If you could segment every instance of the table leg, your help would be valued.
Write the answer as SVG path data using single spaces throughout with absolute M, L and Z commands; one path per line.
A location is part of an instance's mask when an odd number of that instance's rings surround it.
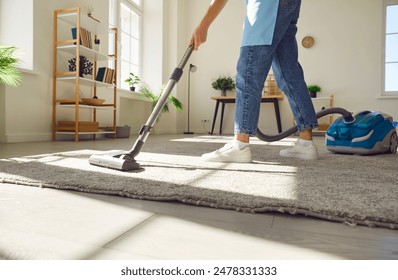
M 280 116 L 279 103 L 277 99 L 276 99 L 272 102 L 274 103 L 274 107 L 276 118 L 278 130 L 279 134 L 280 133 L 282 132 L 282 128 Z
M 217 117 L 218 110 L 219 106 L 219 101 L 217 100 L 215 108 L 215 110 L 213 118 L 211 133 L 209 134 L 213 135 L 215 124 Z

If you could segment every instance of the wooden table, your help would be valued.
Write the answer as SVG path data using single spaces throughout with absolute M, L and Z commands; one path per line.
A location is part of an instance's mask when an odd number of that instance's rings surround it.
M 210 98 L 216 101 L 216 103 L 215 110 L 212 125 L 211 134 L 213 134 L 216 121 L 219 107 L 220 103 L 222 104 L 221 115 L 220 125 L 219 129 L 219 133 L 222 134 L 222 127 L 224 114 L 225 104 L 231 103 L 235 103 L 237 101 L 236 100 L 235 96 L 215 96 Z M 261 103 L 273 103 L 274 107 L 277 125 L 278 131 L 279 133 L 282 132 L 282 128 L 280 116 L 279 104 L 279 100 L 283 100 L 284 96 L 282 95 L 271 95 L 269 96 L 263 96 L 261 99 Z

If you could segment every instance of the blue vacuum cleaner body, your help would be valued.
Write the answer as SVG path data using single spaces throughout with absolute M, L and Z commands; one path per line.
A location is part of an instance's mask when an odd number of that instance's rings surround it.
M 366 155 L 384 153 L 396 153 L 398 144 L 397 133 L 393 125 L 393 121 L 392 117 L 384 113 L 372 111 L 365 111 L 359 113 L 354 116 L 354 121 L 347 123 L 342 117 L 338 117 L 330 126 L 325 134 L 326 138 L 325 140 L 327 149 L 335 153 L 356 154 Z

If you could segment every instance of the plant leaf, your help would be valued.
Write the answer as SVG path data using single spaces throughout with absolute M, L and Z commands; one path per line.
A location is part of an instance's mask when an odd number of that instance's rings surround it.
M 183 110 L 183 106 L 181 102 L 179 101 L 181 100 L 179 100 L 173 96 L 170 96 L 169 98 L 172 103 L 176 109 L 178 113 L 179 112 L 182 112 Z
M 153 102 L 151 107 L 153 111 L 156 105 L 159 100 L 161 95 L 163 92 L 163 88 L 160 90 L 158 95 L 155 95 L 150 89 L 145 86 L 143 86 L 140 90 L 139 92 L 144 96 Z M 169 96 L 164 105 L 162 109 L 162 112 L 169 112 L 169 104 L 171 103 L 176 108 L 177 112 L 182 112 L 183 108 L 182 104 L 177 98 L 173 96 Z
M 16 47 L 14 47 L 0 46 L 0 83 L 16 87 L 14 86 L 20 85 L 19 84 L 21 80 L 21 74 L 17 66 L 19 59 L 13 56 L 15 51 L 16 51 Z

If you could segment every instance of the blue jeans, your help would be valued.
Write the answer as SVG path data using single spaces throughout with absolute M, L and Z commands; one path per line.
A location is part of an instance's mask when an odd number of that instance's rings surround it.
M 264 84 L 271 65 L 279 88 L 283 90 L 291 108 L 299 131 L 316 128 L 318 124 L 315 112 L 307 87 L 304 77 L 303 71 L 298 61 L 298 50 L 296 38 L 297 29 L 301 0 L 280 0 L 278 12 L 272 45 L 245 46 L 241 47 L 239 59 L 237 65 L 236 90 L 235 130 L 235 134 L 246 134 L 255 136 L 259 118 L 261 100 Z

